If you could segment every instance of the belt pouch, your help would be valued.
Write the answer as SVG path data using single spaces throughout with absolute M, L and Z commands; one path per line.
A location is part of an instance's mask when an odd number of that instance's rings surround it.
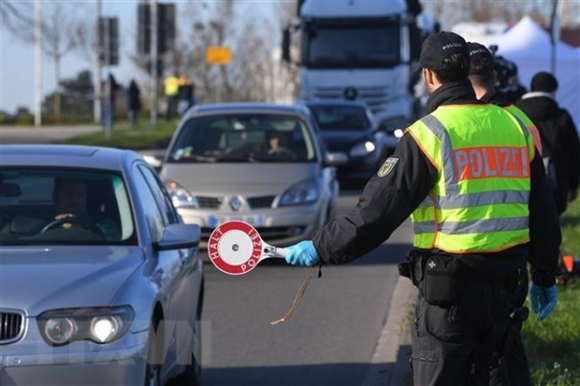
M 424 275 L 422 282 L 420 286 L 420 290 L 423 294 L 425 299 L 429 304 L 443 307 L 447 307 L 455 303 L 458 295 L 460 291 L 459 286 L 460 281 L 458 277 L 461 265 L 457 258 L 444 255 L 429 255 L 424 261 L 423 269 Z

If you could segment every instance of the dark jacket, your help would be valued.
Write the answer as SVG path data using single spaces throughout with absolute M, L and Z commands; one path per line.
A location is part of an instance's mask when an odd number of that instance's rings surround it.
M 132 81 L 127 89 L 127 108 L 130 110 L 139 111 L 141 108 L 141 102 L 140 91 L 137 85 L 134 81 Z
M 533 92 L 524 95 L 516 104 L 534 123 L 539 131 L 542 142 L 544 156 L 550 157 L 555 167 L 557 179 L 557 186 L 554 196 L 558 213 L 563 213 L 566 208 L 570 191 L 577 191 L 580 185 L 580 143 L 574 122 L 569 114 L 565 109 L 561 109 L 549 93 Z
M 406 134 L 401 139 L 393 155 L 399 161 L 385 177 L 373 176 L 365 187 L 356 206 L 346 215 L 334 218 L 327 226 L 317 231 L 313 236 L 314 244 L 324 263 L 340 264 L 349 262 L 376 248 L 383 242 L 406 220 L 433 188 L 437 180 L 437 170 L 427 158 L 411 135 Z M 504 275 L 524 266 L 529 259 L 532 269 L 532 279 L 538 284 L 545 286 L 553 285 L 558 272 L 559 250 L 561 240 L 560 225 L 541 159 L 536 156 L 531 165 L 531 188 L 529 205 L 530 215 L 530 242 L 496 253 L 461 255 L 462 260 L 474 268 L 491 275 Z M 448 84 L 441 87 L 428 99 L 428 112 L 434 111 L 439 105 L 462 104 L 482 104 L 476 98 L 470 83 L 467 81 Z

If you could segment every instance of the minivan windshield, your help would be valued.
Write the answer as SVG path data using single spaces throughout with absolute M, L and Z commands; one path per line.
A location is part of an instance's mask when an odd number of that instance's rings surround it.
M 221 113 L 217 115 L 208 115 L 191 118 L 182 126 L 170 150 L 167 162 L 191 163 L 198 162 L 206 162 L 210 163 L 223 162 L 304 162 L 316 160 L 316 150 L 309 128 L 300 118 L 291 115 L 264 113 Z
M 314 104 L 309 106 L 321 131 L 366 131 L 370 129 L 372 124 L 364 107 L 360 106 L 334 105 Z

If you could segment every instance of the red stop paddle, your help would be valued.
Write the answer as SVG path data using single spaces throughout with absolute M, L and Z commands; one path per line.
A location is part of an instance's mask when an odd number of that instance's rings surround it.
M 240 221 L 230 221 L 222 224 L 215 228 L 211 234 L 208 243 L 207 251 L 211 261 L 218 270 L 230 275 L 242 275 L 247 273 L 254 269 L 260 261 L 269 258 L 285 258 L 288 249 L 274 247 L 264 242 L 255 228 L 246 222 Z M 312 267 L 296 294 L 291 307 L 287 313 L 281 318 L 271 323 L 272 324 L 284 323 L 293 315 L 297 308 L 299 302 L 316 270 L 316 267 Z

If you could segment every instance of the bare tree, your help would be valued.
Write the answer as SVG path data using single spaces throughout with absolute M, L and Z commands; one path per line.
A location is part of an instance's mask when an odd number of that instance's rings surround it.
M 76 4 L 72 7 L 65 7 L 64 3 L 54 1 L 50 2 L 45 0 L 43 4 L 49 4 L 48 10 L 43 6 L 43 17 L 41 21 L 42 39 L 42 51 L 53 60 L 55 69 L 55 84 L 54 113 L 59 120 L 61 115 L 61 89 L 60 85 L 61 77 L 61 59 L 74 49 L 78 47 L 82 39 L 86 34 L 86 22 L 81 13 L 83 9 Z M 0 15 L 2 23 L 15 37 L 27 43 L 34 43 L 33 28 L 35 24 L 31 2 L 0 0 Z
M 524 15 L 528 15 L 538 22 L 543 25 L 547 25 L 549 18 L 552 1 L 544 0 L 536 0 L 532 1 L 526 0 L 499 1 L 495 0 L 473 0 L 458 2 L 455 0 L 431 0 L 422 2 L 424 8 L 434 16 L 436 20 L 440 22 L 444 30 L 450 30 L 457 22 L 468 20 L 478 22 L 482 22 L 503 21 L 512 24 L 521 19 Z

